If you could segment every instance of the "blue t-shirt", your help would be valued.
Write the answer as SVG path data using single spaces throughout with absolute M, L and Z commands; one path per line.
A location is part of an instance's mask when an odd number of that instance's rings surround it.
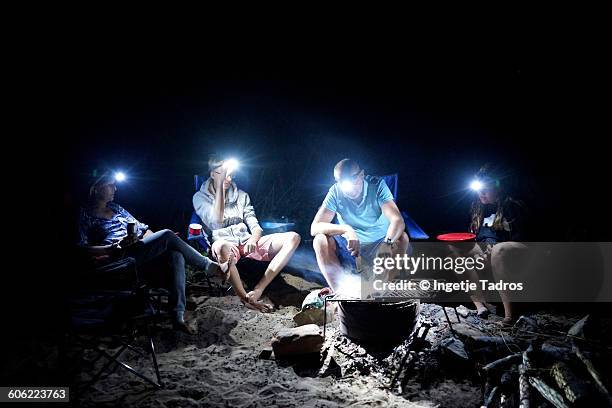
M 355 231 L 361 243 L 367 244 L 377 242 L 385 238 L 389 226 L 389 222 L 382 212 L 381 205 L 386 202 L 393 200 L 393 196 L 385 182 L 382 178 L 371 176 L 365 176 L 364 181 L 364 187 L 361 200 L 357 202 L 345 196 L 337 182 L 329 190 L 323 202 L 323 206 L 337 214 L 339 224 L 350 225 Z
M 128 222 L 136 222 L 136 235 L 140 237 L 146 232 L 149 227 L 145 224 L 138 221 L 126 210 L 122 207 L 114 202 L 110 202 L 106 206 L 113 210 L 114 214 L 111 219 L 98 218 L 89 214 L 86 209 L 82 208 L 80 214 L 79 226 L 80 240 L 80 245 L 88 246 L 113 244 L 120 241 L 123 238 L 127 236 L 127 226 Z

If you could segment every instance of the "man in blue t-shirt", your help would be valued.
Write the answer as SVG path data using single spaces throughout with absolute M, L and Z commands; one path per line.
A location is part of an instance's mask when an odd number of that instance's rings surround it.
M 332 289 L 338 292 L 344 270 L 356 266 L 356 259 L 363 259 L 370 264 L 375 257 L 393 257 L 397 254 L 405 254 L 410 241 L 404 231 L 405 224 L 391 192 L 383 179 L 372 176 L 366 176 L 358 163 L 350 159 L 343 159 L 334 166 L 334 175 L 336 182 L 329 190 L 311 225 L 311 234 L 314 238 L 313 245 L 316 255 L 318 266 Z M 339 224 L 331 223 L 336 215 Z

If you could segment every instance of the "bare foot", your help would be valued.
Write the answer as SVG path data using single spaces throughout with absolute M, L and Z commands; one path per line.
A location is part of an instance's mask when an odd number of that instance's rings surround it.
M 249 301 L 253 301 L 257 302 L 261 298 L 263 291 L 264 290 L 258 289 L 254 289 L 246 294 L 247 299 L 249 299 Z
M 241 299 L 242 303 L 248 308 L 254 310 L 259 311 L 263 313 L 268 313 L 272 311 L 273 309 L 272 305 L 266 304 L 263 302 L 257 300 L 253 300 L 247 297 L 246 299 Z
M 235 258 L 233 254 L 232 254 L 227 262 L 223 263 L 218 263 L 217 274 L 225 283 L 229 278 L 230 276 L 230 268 L 235 265 Z
M 496 306 L 492 304 L 485 302 L 484 303 L 478 302 L 474 302 L 477 308 L 477 316 L 483 319 L 487 319 L 490 314 L 496 314 Z

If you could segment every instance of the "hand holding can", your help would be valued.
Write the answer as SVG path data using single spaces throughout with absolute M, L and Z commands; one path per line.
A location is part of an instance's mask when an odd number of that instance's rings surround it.
M 131 238 L 135 236 L 136 234 L 136 223 L 132 221 L 131 221 L 127 223 L 127 236 Z

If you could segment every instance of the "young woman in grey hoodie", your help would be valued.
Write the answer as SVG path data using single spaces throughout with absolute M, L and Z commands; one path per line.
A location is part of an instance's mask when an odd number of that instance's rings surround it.
M 264 312 L 272 312 L 272 306 L 264 303 L 260 299 L 265 288 L 286 265 L 300 243 L 300 235 L 294 232 L 279 233 L 264 235 L 257 219 L 248 194 L 238 189 L 231 176 L 232 169 L 224 161 L 210 160 L 209 165 L 210 177 L 193 196 L 194 209 L 208 228 L 212 230 L 212 257 L 222 263 L 234 259 L 227 276 L 238 296 L 247 307 Z M 270 262 L 263 277 L 248 294 L 243 287 L 235 264 L 241 257 Z

